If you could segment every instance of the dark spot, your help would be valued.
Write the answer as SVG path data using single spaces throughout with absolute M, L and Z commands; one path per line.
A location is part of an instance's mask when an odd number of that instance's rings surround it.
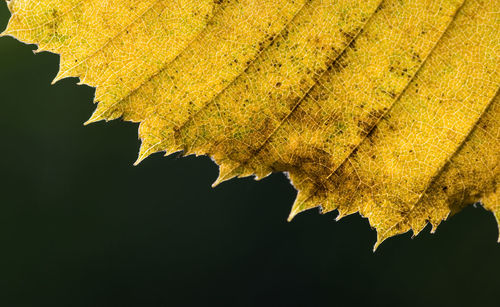
M 340 72 L 348 66 L 343 56 L 341 56 L 334 61 L 332 63 L 329 67 L 328 70 L 331 71 L 338 73 Z
M 396 95 L 393 91 L 387 91 L 383 89 L 380 89 L 381 92 L 387 95 L 393 99 L 397 96 Z
M 304 144 L 298 144 L 298 147 L 290 155 L 289 159 L 285 159 L 274 162 L 272 168 L 278 171 L 291 171 L 298 172 L 309 178 L 324 178 L 330 174 L 332 168 L 331 155 L 321 148 Z
M 383 2 L 381 2 L 375 11 L 375 13 L 377 13 L 384 8 L 384 6 Z
M 351 42 L 359 31 L 359 28 L 351 32 L 346 32 L 341 29 L 339 29 L 339 30 L 341 34 L 345 39 L 347 42 Z
M 422 62 L 421 58 L 419 54 L 413 51 L 412 52 L 412 59 L 417 62 L 421 63 Z

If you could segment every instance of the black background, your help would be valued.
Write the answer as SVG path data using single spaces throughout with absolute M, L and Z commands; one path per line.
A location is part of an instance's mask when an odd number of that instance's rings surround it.
M 64 79 L 51 87 L 50 83 L 58 69 L 58 56 L 48 53 L 32 54 L 33 46 L 25 45 L 11 38 L 0 38 L 1 143 L 0 160 L 1 179 L 0 232 L 0 306 L 337 306 L 356 305 L 389 306 L 496 306 L 500 305 L 500 246 L 496 243 L 497 227 L 492 214 L 481 208 L 470 207 L 441 225 L 436 234 L 431 235 L 428 228 L 414 240 L 408 234 L 388 240 L 373 254 L 372 249 L 376 236 L 366 220 L 355 214 L 335 223 L 335 213 L 320 215 L 314 210 L 299 215 L 289 224 L 286 219 L 296 193 L 283 174 L 275 174 L 257 183 L 252 178 L 231 180 L 214 189 L 210 187 L 218 172 L 217 166 L 205 157 L 164 157 L 160 154 L 153 155 L 136 167 L 132 166 L 138 152 L 137 125 L 120 121 L 82 126 L 94 109 L 92 102 L 94 88 L 76 85 L 77 78 Z M 6 26 L 9 16 L 5 3 L 0 1 L 0 30 Z

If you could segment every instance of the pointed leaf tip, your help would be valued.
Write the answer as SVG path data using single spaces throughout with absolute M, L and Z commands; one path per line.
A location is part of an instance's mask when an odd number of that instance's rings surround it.
M 221 173 L 220 173 L 218 177 L 212 184 L 212 188 L 214 188 L 220 184 L 232 178 L 227 175 L 227 174 L 225 175 Z
M 378 231 L 377 233 L 377 240 L 373 247 L 373 252 L 375 253 L 378 248 L 387 238 L 387 237 L 380 235 Z
M 292 208 L 291 212 L 290 212 L 288 217 L 287 220 L 289 222 L 291 222 L 295 216 L 299 213 L 301 212 L 295 208 Z
M 144 145 L 141 145 L 138 157 L 136 161 L 132 164 L 135 166 L 139 165 L 140 163 L 150 155 L 152 154 L 152 150 L 154 147 L 155 146 L 150 146 L 146 148 Z

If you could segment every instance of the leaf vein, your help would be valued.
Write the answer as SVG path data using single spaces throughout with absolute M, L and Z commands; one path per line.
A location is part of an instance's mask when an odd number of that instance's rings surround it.
M 439 44 L 442 38 L 448 30 L 450 26 L 455 19 L 458 13 L 463 6 L 465 0 L 464 0 L 461 5 L 456 11 L 446 26 L 446 28 L 441 34 L 439 38 L 436 42 L 432 49 L 421 62 L 418 68 L 404 88 L 395 98 L 393 102 L 389 108 L 384 112 L 365 134 L 358 144 L 351 149 L 342 162 L 341 162 L 331 171 L 329 175 L 325 177 L 326 178 L 320 182 L 324 183 L 330 179 L 353 155 L 358 149 L 361 144 L 367 140 L 368 135 L 376 128 L 379 123 L 392 109 L 406 91 L 412 82 L 419 73 L 426 62 L 435 49 Z M 313 197 L 313 196 L 320 188 L 315 184 L 316 188 L 310 194 L 302 203 L 306 202 Z M 300 204 L 297 205 L 300 207 Z

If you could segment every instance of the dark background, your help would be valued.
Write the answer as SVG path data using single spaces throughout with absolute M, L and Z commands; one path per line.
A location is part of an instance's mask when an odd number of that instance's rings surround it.
M 162 157 L 161 153 L 150 157 L 136 167 L 132 166 L 138 152 L 137 125 L 120 121 L 93 124 L 85 127 L 81 124 L 92 114 L 94 88 L 76 85 L 77 79 L 64 79 L 51 87 L 50 83 L 58 69 L 58 56 L 49 53 L 33 54 L 34 46 L 25 45 L 11 38 L 0 38 L 1 140 L 0 167 L 2 181 L 0 188 L 0 306 L 340 306 L 353 305 L 392 306 L 498 306 L 500 302 L 500 245 L 496 243 L 497 227 L 493 216 L 480 207 L 470 207 L 441 225 L 435 235 L 429 234 L 429 227 L 413 241 L 408 234 L 388 240 L 373 254 L 372 249 L 376 236 L 366 220 L 355 214 L 335 223 L 335 213 L 320 216 L 316 210 L 299 215 L 289 224 L 286 219 L 296 193 L 283 174 L 276 174 L 258 183 L 250 178 L 229 181 L 212 190 L 210 186 L 217 176 L 217 166 L 205 157 Z M 0 30 L 6 26 L 9 14 L 4 1 L 0 1 Z

